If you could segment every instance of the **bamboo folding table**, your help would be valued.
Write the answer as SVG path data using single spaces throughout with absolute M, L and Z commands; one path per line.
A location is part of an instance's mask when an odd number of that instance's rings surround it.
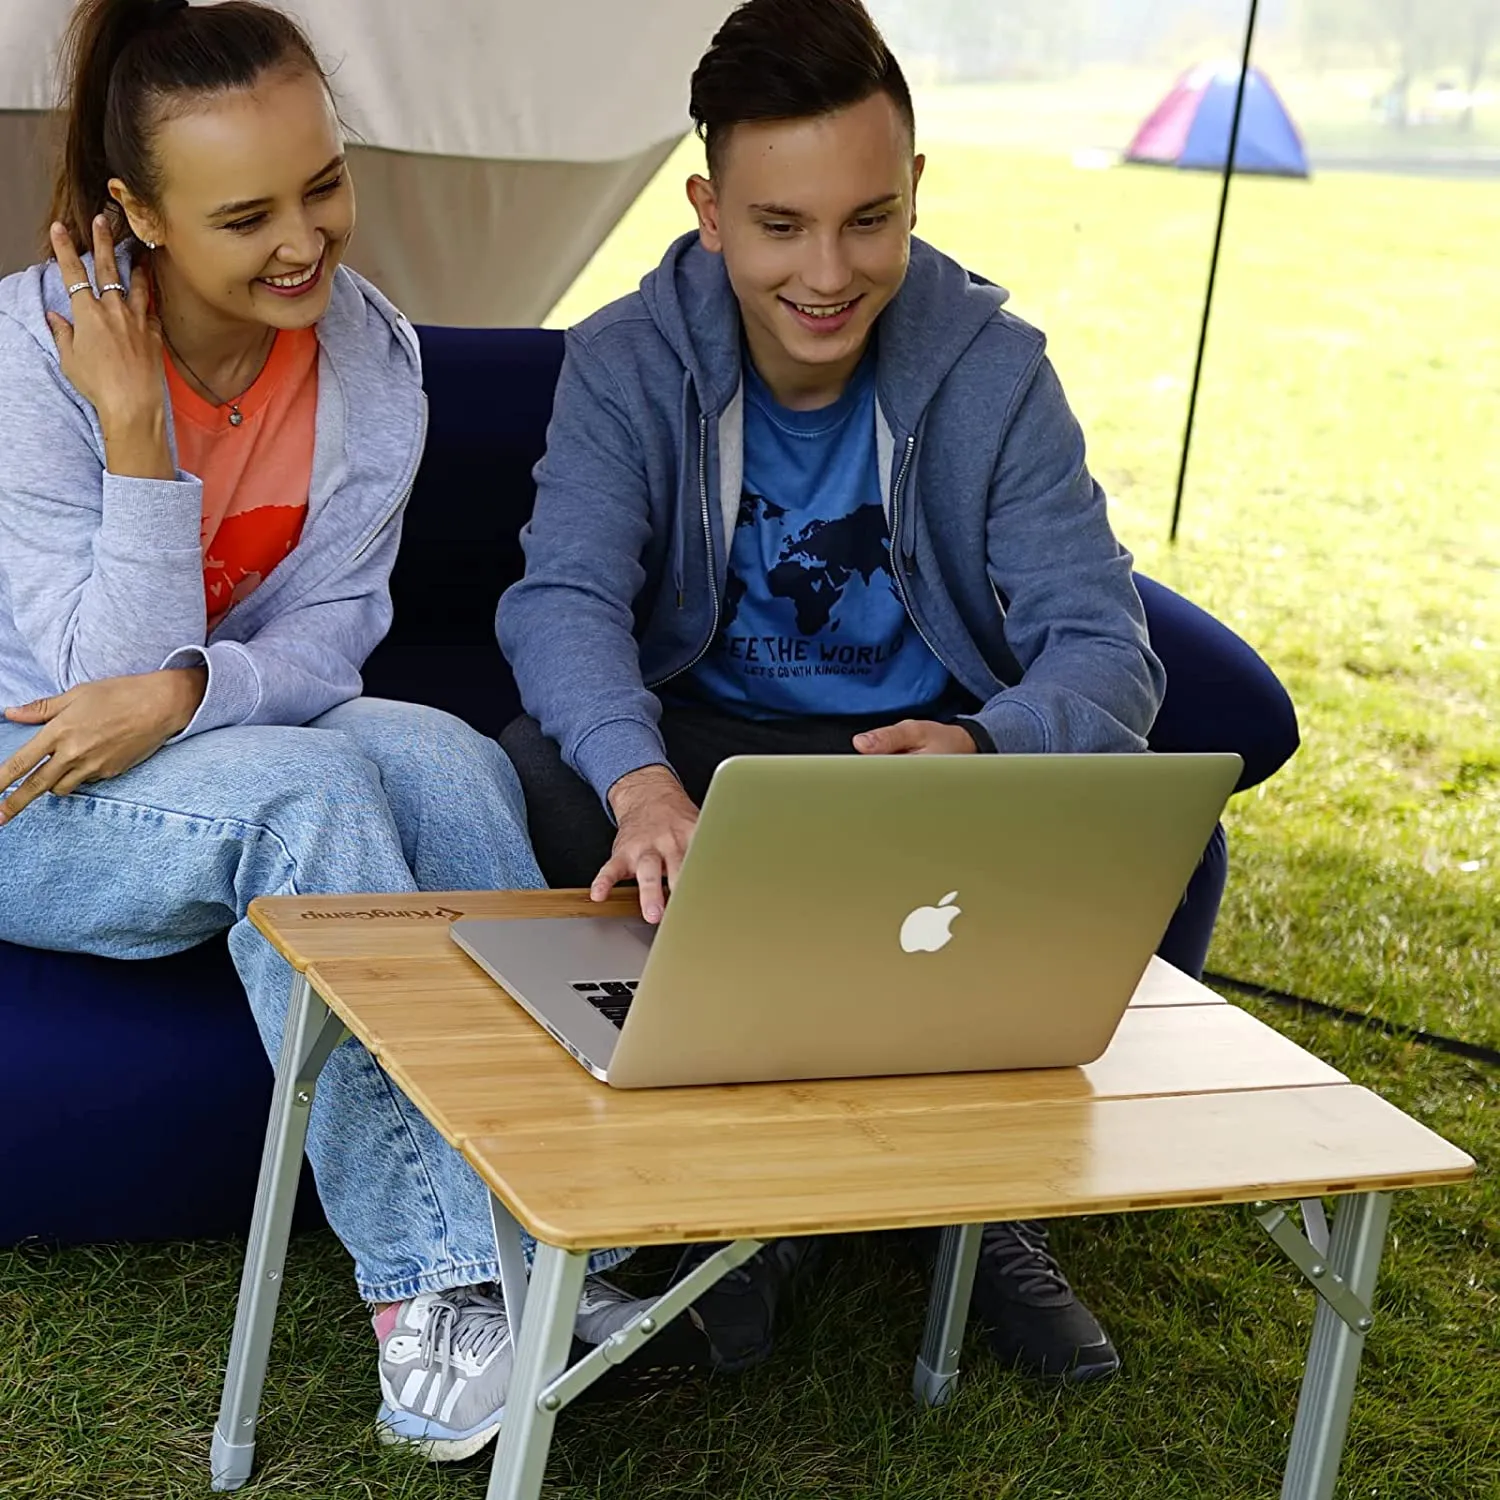
M 212 1460 L 213 1487 L 237 1489 L 251 1476 L 256 1425 L 307 1126 L 318 1075 L 331 1050 L 352 1034 L 473 1167 L 490 1189 L 502 1288 L 518 1346 L 488 1500 L 537 1500 L 558 1411 L 771 1237 L 938 1226 L 942 1231 L 925 1333 L 914 1370 L 915 1398 L 936 1405 L 952 1394 L 983 1222 L 1245 1202 L 1317 1293 L 1314 1326 L 1283 1486 L 1282 1500 L 1331 1500 L 1342 1452 L 1393 1190 L 1464 1181 L 1473 1161 L 1416 1121 L 1164 962 L 1153 960 L 1108 1052 L 1086 1068 L 625 1091 L 597 1084 L 450 941 L 451 920 L 631 912 L 630 892 L 598 908 L 580 891 L 263 898 L 250 908 L 257 927 L 293 965 L 294 978 Z M 575 1310 L 591 1251 L 618 1246 L 728 1241 L 626 1328 L 568 1367 Z M 519 1227 L 537 1240 L 529 1283 Z M 1329 1233 L 1322 1196 L 1341 1198 Z M 1276 1201 L 1302 1200 L 1302 1226 Z

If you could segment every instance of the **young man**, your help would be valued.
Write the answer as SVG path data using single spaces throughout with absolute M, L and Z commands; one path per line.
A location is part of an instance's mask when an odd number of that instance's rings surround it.
M 732 753 L 1141 752 L 1163 696 L 1164 674 L 1148 643 L 1141 602 L 1040 333 L 1004 310 L 1005 295 L 912 236 L 923 157 L 915 154 L 913 108 L 901 70 L 858 0 L 750 0 L 729 17 L 693 76 L 691 110 L 706 145 L 708 172 L 687 184 L 698 222 L 633 294 L 571 330 L 526 548 L 528 573 L 502 600 L 497 627 L 528 712 L 503 738 L 525 788 L 539 863 L 553 885 L 589 885 L 599 900 L 619 881 L 636 880 L 645 919 L 659 921 L 714 767 Z M 1038 1224 L 988 1226 L 974 1303 L 1004 1361 L 1072 1381 L 1110 1375 L 1120 1362 L 1106 1334 L 1072 1292 Z M 742 1366 L 766 1352 L 777 1287 L 798 1248 L 782 1241 L 697 1305 L 717 1363 Z M 1222 882 L 1222 864 L 1206 868 L 1210 908 Z

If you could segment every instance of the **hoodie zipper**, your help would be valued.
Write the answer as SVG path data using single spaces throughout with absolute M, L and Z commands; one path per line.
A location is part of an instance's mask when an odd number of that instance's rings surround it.
M 717 634 L 721 609 L 713 549 L 706 466 L 707 416 L 700 413 L 698 420 L 700 441 L 698 468 L 701 519 L 705 544 L 708 577 L 712 600 L 712 622 L 707 638 L 697 652 L 685 665 L 664 677 L 647 684 L 651 688 L 659 687 L 691 670 L 708 652 Z M 679 593 L 679 608 L 682 601 Z
M 900 503 L 903 486 L 914 452 L 915 434 L 907 436 L 904 455 L 893 486 L 890 522 L 892 572 L 903 607 L 914 628 L 935 659 L 949 667 L 926 634 L 916 616 L 902 576 L 900 546 Z

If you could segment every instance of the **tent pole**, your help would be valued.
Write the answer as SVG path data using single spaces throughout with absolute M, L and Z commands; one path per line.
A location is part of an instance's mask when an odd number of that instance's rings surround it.
M 1235 162 L 1257 16 L 1259 0 L 1250 0 L 1243 49 L 1241 71 L 1236 93 L 1203 312 L 1173 508 L 1169 540 L 1173 545 L 1177 540 L 1189 454 L 1194 427 L 1196 410 L 1230 187 Z

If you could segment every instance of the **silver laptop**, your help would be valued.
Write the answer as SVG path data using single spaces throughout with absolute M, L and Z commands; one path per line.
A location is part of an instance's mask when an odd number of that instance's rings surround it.
M 456 921 L 452 938 L 592 1074 L 618 1088 L 1063 1066 L 1092 1062 L 1107 1046 L 1200 858 L 1242 766 L 1238 755 L 986 755 L 972 756 L 735 758 L 724 763 L 713 779 L 692 844 L 659 928 L 622 917 Z

